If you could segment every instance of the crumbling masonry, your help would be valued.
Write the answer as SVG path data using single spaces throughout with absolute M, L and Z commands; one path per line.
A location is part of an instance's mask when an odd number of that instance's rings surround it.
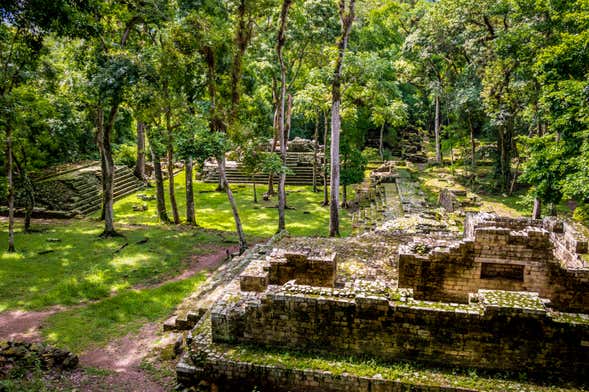
M 432 235 L 417 237 L 399 247 L 398 280 L 340 278 L 338 274 L 338 254 L 307 248 L 287 249 L 277 246 L 269 251 L 251 255 L 251 260 L 232 287 L 239 288 L 228 292 L 218 300 L 189 337 L 190 351 L 178 366 L 178 380 L 187 385 L 196 385 L 203 380 L 224 390 L 245 390 L 255 384 L 265 390 L 318 391 L 342 390 L 355 391 L 373 390 L 384 391 L 401 390 L 395 381 L 332 375 L 310 370 L 292 371 L 268 366 L 237 362 L 214 350 L 215 344 L 231 345 L 242 344 L 308 351 L 322 354 L 363 355 L 387 361 L 410 360 L 435 365 L 558 375 L 565 378 L 582 379 L 589 376 L 589 306 L 588 298 L 589 272 L 586 263 L 587 239 L 574 224 L 551 219 L 540 221 L 502 218 L 486 214 L 473 214 L 466 217 L 464 238 L 460 240 Z

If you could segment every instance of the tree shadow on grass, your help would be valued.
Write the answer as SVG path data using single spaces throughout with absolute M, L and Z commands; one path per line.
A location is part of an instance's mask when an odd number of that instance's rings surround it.
M 3 283 L 0 287 L 0 311 L 17 308 L 38 309 L 54 305 L 70 305 L 104 298 L 119 290 L 139 284 L 155 283 L 181 272 L 187 265 L 186 256 L 205 252 L 213 245 L 222 246 L 222 238 L 216 233 L 198 229 L 186 230 L 174 230 L 168 227 L 138 228 L 120 228 L 126 238 L 99 239 L 100 225 L 92 222 L 79 221 L 64 225 L 54 225 L 43 233 L 24 235 L 17 234 L 17 253 L 13 255 L 6 253 L 0 254 L 0 277 Z M 1 232 L 0 243 L 6 242 L 6 232 Z M 122 248 L 126 242 L 130 245 Z

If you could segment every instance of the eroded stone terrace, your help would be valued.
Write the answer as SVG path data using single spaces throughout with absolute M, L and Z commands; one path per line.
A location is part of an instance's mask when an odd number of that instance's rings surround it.
M 241 263 L 244 267 L 224 289 L 189 337 L 189 353 L 178 366 L 178 380 L 190 386 L 201 382 L 227 390 L 247 390 L 253 385 L 261 385 L 273 390 L 310 391 L 397 391 L 401 386 L 395 381 L 376 378 L 335 377 L 332 373 L 318 370 L 290 370 L 284 367 L 259 364 L 253 358 L 247 363 L 236 362 L 231 348 L 246 344 L 280 350 L 302 350 L 322 356 L 335 354 L 365 356 L 389 362 L 408 360 L 430 365 L 451 366 L 505 371 L 549 374 L 572 379 L 585 379 L 589 365 L 589 315 L 582 313 L 563 313 L 571 310 L 584 312 L 583 301 L 587 294 L 586 267 L 581 253 L 587 253 L 587 238 L 573 224 L 552 220 L 510 219 L 487 215 L 470 216 L 465 223 L 464 237 L 418 203 L 409 209 L 404 202 L 404 216 L 396 215 L 379 227 L 350 238 L 278 238 L 248 254 Z M 416 383 L 411 385 L 416 390 L 456 390 Z M 562 289 L 558 297 L 548 290 L 557 278 Z M 399 191 L 401 201 L 416 187 L 405 185 Z M 412 226 L 410 230 L 399 229 L 399 222 Z M 438 222 L 432 226 L 421 218 Z M 532 277 L 524 284 L 525 272 Z M 555 300 L 555 308 L 546 297 Z

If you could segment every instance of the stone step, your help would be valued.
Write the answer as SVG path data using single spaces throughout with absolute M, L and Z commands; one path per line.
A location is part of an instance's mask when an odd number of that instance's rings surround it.
M 102 205 L 102 197 L 101 194 L 98 198 L 88 202 L 81 207 L 77 208 L 80 214 L 85 215 L 91 213 L 100 209 Z M 116 201 L 130 194 L 134 193 L 138 191 L 143 188 L 141 186 L 137 187 L 134 186 L 121 189 L 114 193 L 113 196 L 114 200 Z
M 290 179 L 286 178 L 286 185 L 305 186 L 312 185 L 312 179 L 306 180 Z M 231 184 L 250 184 L 252 183 L 251 179 L 234 179 L 228 178 L 228 182 Z M 217 183 L 219 178 L 211 178 L 209 177 L 202 182 L 207 183 Z M 260 181 L 256 181 L 256 185 L 263 185 L 267 183 L 267 179 Z M 318 180 L 317 185 L 321 186 L 323 182 Z M 277 178 L 274 182 L 276 186 L 278 182 Z
M 140 181 L 136 179 L 129 169 L 119 170 L 119 176 L 115 179 L 113 193 L 114 200 L 117 200 L 127 195 L 135 192 L 141 189 L 143 185 Z M 72 205 L 72 209 L 77 211 L 82 214 L 87 214 L 95 211 L 101 208 L 102 200 L 102 192 L 98 189 L 94 188 L 94 190 L 86 192 L 86 197 L 81 198 Z
M 96 193 L 94 196 L 83 199 L 82 199 L 71 205 L 71 209 L 74 210 L 79 210 L 90 204 L 100 203 L 102 201 L 102 197 L 101 193 Z
M 127 187 L 117 189 L 113 192 L 113 196 L 115 199 L 119 198 L 136 191 L 142 189 L 142 186 L 138 186 L 137 184 L 130 184 L 126 186 Z
M 93 187 L 80 196 L 72 205 L 73 209 L 77 209 L 88 202 L 91 202 L 95 199 L 100 199 L 102 198 L 100 190 L 96 187 Z M 115 181 L 114 188 L 114 193 L 116 193 L 122 189 L 126 189 L 130 187 L 135 187 L 139 188 L 143 185 L 139 181 L 135 180 L 134 176 L 129 177 Z

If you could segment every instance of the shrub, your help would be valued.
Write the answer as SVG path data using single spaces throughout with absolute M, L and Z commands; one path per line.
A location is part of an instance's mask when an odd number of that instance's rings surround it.
M 370 162 L 381 161 L 380 155 L 379 154 L 378 149 L 371 147 L 366 147 L 362 152 L 362 156 L 366 161 Z
M 115 164 L 121 165 L 125 165 L 129 167 L 133 167 L 136 163 L 137 151 L 137 146 L 130 144 L 122 144 L 117 147 L 114 152 L 113 157 Z
M 574 210 L 573 217 L 574 219 L 580 222 L 587 223 L 589 223 L 589 204 L 581 204 Z

